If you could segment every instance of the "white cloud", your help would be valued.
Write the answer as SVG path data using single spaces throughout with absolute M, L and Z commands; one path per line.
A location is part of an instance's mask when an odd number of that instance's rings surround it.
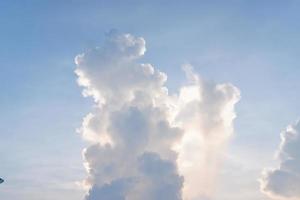
M 272 198 L 277 199 L 300 200 L 300 120 L 294 124 L 288 126 L 285 131 L 281 132 L 281 143 L 279 149 L 277 153 L 277 157 L 280 162 L 279 168 L 274 169 L 265 169 L 262 176 L 261 181 L 261 190 Z
M 184 176 L 185 180 L 184 195 L 184 199 L 193 200 L 204 199 L 208 199 L 212 197 L 214 192 L 216 178 L 219 168 L 222 155 L 228 141 L 233 132 L 233 121 L 235 117 L 234 108 L 240 97 L 239 89 L 230 84 L 217 84 L 203 80 L 193 72 L 191 66 L 185 66 L 185 71 L 190 84 L 181 88 L 178 101 L 179 109 L 175 120 L 184 131 L 183 139 L 178 148 L 179 156 L 178 163 L 180 171 Z
M 171 148 L 174 142 L 180 139 L 182 132 L 179 128 L 173 127 L 168 119 L 169 108 L 165 104 L 168 98 L 167 90 L 164 86 L 166 75 L 155 69 L 149 64 L 140 64 L 135 61 L 145 53 L 145 42 L 143 38 L 137 38 L 129 34 L 118 34 L 114 33 L 109 35 L 108 39 L 103 47 L 94 49 L 84 54 L 77 56 L 75 60 L 77 65 L 76 73 L 78 77 L 78 83 L 84 87 L 84 95 L 93 97 L 97 105 L 93 112 L 88 114 L 79 130 L 85 139 L 94 143 L 83 152 L 89 176 L 86 182 L 91 188 L 86 198 L 90 200 L 98 199 L 152 199 L 162 195 L 171 200 L 181 199 L 181 187 L 183 179 L 177 172 L 176 160 L 177 154 Z
M 212 194 L 212 190 L 222 150 L 233 131 L 232 122 L 235 116 L 234 111 L 234 105 L 239 99 L 239 90 L 230 84 L 216 84 L 204 81 L 194 73 L 191 66 L 186 66 L 185 71 L 190 84 L 181 88 L 179 94 L 170 96 L 165 85 L 167 76 L 149 64 L 142 64 L 137 61 L 145 52 L 145 39 L 126 34 L 119 34 L 114 32 L 109 35 L 104 45 L 77 56 L 75 60 L 77 67 L 75 72 L 78 77 L 78 84 L 84 87 L 83 95 L 93 97 L 96 104 L 93 111 L 84 118 L 82 126 L 79 131 L 91 144 L 83 153 L 88 174 L 85 184 L 89 189 L 86 200 L 142 200 L 152 200 L 156 199 L 173 200 L 192 200 L 196 198 L 209 199 Z

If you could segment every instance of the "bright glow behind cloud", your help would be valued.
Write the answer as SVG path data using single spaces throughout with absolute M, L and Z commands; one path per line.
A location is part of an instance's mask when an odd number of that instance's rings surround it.
M 202 198 L 208 198 L 212 196 L 215 178 L 222 151 L 233 131 L 234 107 L 239 98 L 239 91 L 230 84 L 216 84 L 203 81 L 193 71 L 191 66 L 186 66 L 185 71 L 190 84 L 181 88 L 179 94 L 170 96 L 165 85 L 167 75 L 157 70 L 150 64 L 141 64 L 136 61 L 145 53 L 145 40 L 128 34 L 111 33 L 108 37 L 106 43 L 100 48 L 96 48 L 76 57 L 75 62 L 77 66 L 78 84 L 84 87 L 83 96 L 93 96 L 96 105 L 93 111 L 84 118 L 82 126 L 79 131 L 85 139 L 91 142 L 91 146 L 84 150 L 85 165 L 89 175 L 85 182 L 90 189 L 86 197 L 87 200 L 97 200 L 101 199 L 110 200 L 156 200 L 160 199 L 169 200 L 192 200 Z
M 229 139 L 233 132 L 233 120 L 235 117 L 234 106 L 238 101 L 240 97 L 239 90 L 230 84 L 216 84 L 202 80 L 198 76 L 194 74 L 190 66 L 185 66 L 185 71 L 190 84 L 181 88 L 178 103 L 179 107 L 176 119 L 177 122 L 184 132 L 184 136 L 178 149 L 179 155 L 178 163 L 180 171 L 184 176 L 185 180 L 184 189 L 184 199 L 191 200 L 205 199 L 212 198 L 215 186 L 216 177 L 220 163 L 221 155 Z

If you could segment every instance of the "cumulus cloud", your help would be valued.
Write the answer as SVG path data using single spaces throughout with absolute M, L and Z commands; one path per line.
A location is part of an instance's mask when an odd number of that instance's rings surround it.
M 203 80 L 197 75 L 193 71 L 192 67 L 188 65 L 183 68 L 190 83 L 180 89 L 178 102 L 179 108 L 175 120 L 184 131 L 184 136 L 178 148 L 179 155 L 178 162 L 180 172 L 184 175 L 185 180 L 184 195 L 184 199 L 192 200 L 209 199 L 213 196 L 216 178 L 220 163 L 223 151 L 229 139 L 233 132 L 233 121 L 235 117 L 234 107 L 240 98 L 239 90 L 231 84 L 217 84 Z
M 82 151 L 88 176 L 84 183 L 89 189 L 86 196 L 86 200 L 154 200 L 158 199 L 171 200 L 181 200 L 208 199 L 212 194 L 212 189 L 222 151 L 233 131 L 234 107 L 239 98 L 239 90 L 230 84 L 216 84 L 204 81 L 194 73 L 191 66 L 184 67 L 189 83 L 180 89 L 178 94 L 169 95 L 166 86 L 167 75 L 154 68 L 151 64 L 138 63 L 138 59 L 145 54 L 145 39 L 127 34 L 113 32 L 108 35 L 106 42 L 101 46 L 79 55 L 74 59 L 77 66 L 75 72 L 78 77 L 78 84 L 83 87 L 83 95 L 92 97 L 96 103 L 93 109 L 83 120 L 82 127 L 78 130 L 91 145 Z
M 121 34 L 111 33 L 106 42 L 101 48 L 96 48 L 84 54 L 78 55 L 75 59 L 77 68 L 75 72 L 78 76 L 78 84 L 84 87 L 83 95 L 94 97 L 96 104 L 93 112 L 86 116 L 82 126 L 79 130 L 85 138 L 93 144 L 84 150 L 85 163 L 89 176 L 85 183 L 91 187 L 87 195 L 86 200 L 113 199 L 156 199 L 160 194 L 169 200 L 181 199 L 181 186 L 184 179 L 178 174 L 176 162 L 177 154 L 172 148 L 173 143 L 181 138 L 182 132 L 179 128 L 172 126 L 168 118 L 169 109 L 165 103 L 168 98 L 167 90 L 164 85 L 167 76 L 149 64 L 140 64 L 135 61 L 145 53 L 145 42 L 143 38 L 138 38 L 128 34 Z
M 275 169 L 265 169 L 262 176 L 261 181 L 261 190 L 272 198 L 277 199 L 300 200 L 300 121 L 297 122 L 287 127 L 286 130 L 281 133 L 281 143 L 279 149 L 277 153 L 277 157 L 280 162 L 279 167 Z

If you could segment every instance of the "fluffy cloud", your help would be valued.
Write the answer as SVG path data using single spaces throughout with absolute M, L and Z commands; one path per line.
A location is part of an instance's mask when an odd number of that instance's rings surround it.
M 239 90 L 230 84 L 216 84 L 201 80 L 199 76 L 194 73 L 191 66 L 184 67 L 189 84 L 181 88 L 179 94 L 169 95 L 165 83 L 168 77 L 150 64 L 142 64 L 137 61 L 145 52 L 145 39 L 126 34 L 119 34 L 114 32 L 110 34 L 102 47 L 98 47 L 75 57 L 77 67 L 75 71 L 78 77 L 78 84 L 84 88 L 83 95 L 92 97 L 95 102 L 94 110 L 86 116 L 79 131 L 85 139 L 91 143 L 83 152 L 86 167 L 88 174 L 85 184 L 89 189 L 85 200 L 153 200 L 157 199 L 172 200 L 181 200 L 208 199 L 212 194 L 212 188 L 221 154 L 224 147 L 233 131 L 234 107 L 239 98 Z
M 87 115 L 80 130 L 84 138 L 93 144 L 84 150 L 85 163 L 89 176 L 85 183 L 91 187 L 85 199 L 90 200 L 109 199 L 113 200 L 130 199 L 156 199 L 161 196 L 171 200 L 181 199 L 181 191 L 183 179 L 178 173 L 176 163 L 177 153 L 172 150 L 173 143 L 181 138 L 182 132 L 179 128 L 173 127 L 168 119 L 169 108 L 164 103 L 169 98 L 165 87 L 166 75 L 155 69 L 149 64 L 140 64 L 135 61 L 145 53 L 145 42 L 143 38 L 136 38 L 129 34 L 121 34 L 111 33 L 102 48 L 96 48 L 84 54 L 78 55 L 75 59 L 77 66 L 78 84 L 84 87 L 83 95 L 94 97 L 96 104 L 93 112 Z
M 261 179 L 261 190 L 272 198 L 277 199 L 287 199 L 300 200 L 300 120 L 294 124 L 288 126 L 286 130 L 281 133 L 281 143 L 277 154 L 280 164 L 278 168 L 274 169 L 267 170 L 267 169 L 263 171 L 263 175 Z
M 234 107 L 240 98 L 239 90 L 231 84 L 217 84 L 205 81 L 195 74 L 190 66 L 183 67 L 190 82 L 187 86 L 181 87 L 178 102 L 179 109 L 175 121 L 184 131 L 184 136 L 178 148 L 179 155 L 178 162 L 179 168 L 185 179 L 184 195 L 184 199 L 193 200 L 206 199 L 210 199 L 213 195 L 215 187 L 216 176 L 219 169 L 222 153 L 229 139 L 233 132 L 233 121 L 235 117 Z

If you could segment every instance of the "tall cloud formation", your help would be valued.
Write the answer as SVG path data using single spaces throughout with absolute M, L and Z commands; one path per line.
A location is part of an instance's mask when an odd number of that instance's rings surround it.
M 223 152 L 230 137 L 233 133 L 233 121 L 235 117 L 234 107 L 240 98 L 239 90 L 231 84 L 217 84 L 205 81 L 193 72 L 191 66 L 185 66 L 184 69 L 190 84 L 181 88 L 178 101 L 178 112 L 175 120 L 184 131 L 184 135 L 178 148 L 179 156 L 178 161 L 180 173 L 184 175 L 185 181 L 185 186 L 183 190 L 185 199 L 190 200 L 212 199 L 215 187 L 215 182 Z
M 294 124 L 288 126 L 285 131 L 281 132 L 281 143 L 278 150 L 277 155 L 278 160 L 279 159 L 280 163 L 279 167 L 275 169 L 265 170 L 263 171 L 263 175 L 260 181 L 261 183 L 261 190 L 272 198 L 275 199 L 298 200 L 300 199 L 300 120 Z
M 94 110 L 86 116 L 79 131 L 82 135 L 91 145 L 83 151 L 84 160 L 88 175 L 85 184 L 89 189 L 85 200 L 156 200 L 160 199 L 169 200 L 191 200 L 210 197 L 212 184 L 215 176 L 221 150 L 233 131 L 232 122 L 234 118 L 234 104 L 239 100 L 239 91 L 230 84 L 215 84 L 202 81 L 193 71 L 190 66 L 185 66 L 185 71 L 190 84 L 181 88 L 179 94 L 169 95 L 165 84 L 168 77 L 150 64 L 140 64 L 137 60 L 145 54 L 145 39 L 127 34 L 120 34 L 113 32 L 108 35 L 104 45 L 79 55 L 74 59 L 77 66 L 75 72 L 78 77 L 78 84 L 84 87 L 83 95 L 92 97 L 95 102 Z M 203 177 L 208 182 L 204 185 Z

